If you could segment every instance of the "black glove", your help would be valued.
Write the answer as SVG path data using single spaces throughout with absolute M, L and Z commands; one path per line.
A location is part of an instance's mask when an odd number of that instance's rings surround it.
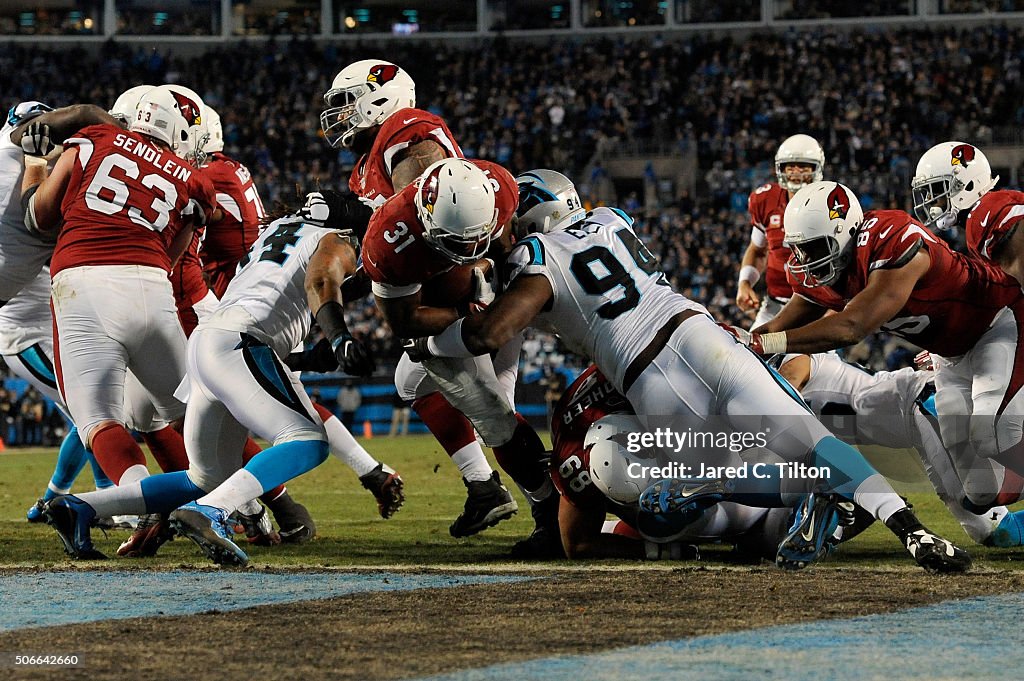
M 331 190 L 322 190 L 307 194 L 305 203 L 300 212 L 304 217 L 320 223 L 325 227 L 335 229 L 351 229 L 360 237 L 364 234 L 373 211 L 370 207 L 361 202 L 354 193 L 343 193 Z
M 363 345 L 349 334 L 345 333 L 335 338 L 331 343 L 336 360 L 344 372 L 356 376 L 368 376 L 372 374 L 375 368 L 375 363 L 373 357 Z
M 405 339 L 403 342 L 403 349 L 414 362 L 421 362 L 434 356 L 428 349 L 427 340 L 427 336 L 413 339 Z
M 311 348 L 303 352 L 292 353 L 283 362 L 293 371 L 322 373 L 335 371 L 340 367 L 329 339 L 323 338 Z

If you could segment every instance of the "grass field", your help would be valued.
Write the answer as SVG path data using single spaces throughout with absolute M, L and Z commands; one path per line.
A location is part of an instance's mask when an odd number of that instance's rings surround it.
M 533 526 L 525 502 L 514 488 L 521 510 L 516 517 L 469 539 L 454 539 L 448 535 L 448 525 L 460 512 L 466 494 L 455 469 L 434 440 L 426 435 L 401 438 L 375 438 L 363 443 L 374 456 L 399 470 L 406 482 L 407 503 L 395 517 L 386 521 L 379 518 L 371 495 L 361 488 L 353 473 L 334 459 L 288 485 L 294 497 L 307 505 L 317 522 L 318 540 L 308 545 L 267 548 L 253 547 L 250 554 L 254 566 L 358 566 L 415 567 L 488 564 L 494 566 L 508 562 L 506 556 L 514 542 L 528 534 Z M 44 489 L 57 455 L 53 449 L 10 449 L 0 454 L 0 565 L 26 567 L 66 563 L 56 535 L 46 525 L 31 525 L 24 521 L 24 512 Z M 972 544 L 928 487 L 922 476 L 904 466 L 895 471 L 892 456 L 877 454 L 873 458 L 881 469 L 911 483 L 898 483 L 927 525 L 971 550 L 978 568 L 1024 569 L 1024 550 L 994 550 Z M 841 553 L 821 566 L 906 566 L 911 562 L 888 531 L 877 524 L 842 548 Z M 156 559 L 107 561 L 102 567 L 175 567 L 208 564 L 191 543 L 179 539 L 165 546 Z M 97 548 L 111 555 L 127 533 L 118 529 L 105 538 L 100 531 L 93 532 Z M 76 490 L 90 489 L 92 480 L 87 466 L 76 485 Z M 713 549 L 704 551 L 706 561 L 723 555 Z

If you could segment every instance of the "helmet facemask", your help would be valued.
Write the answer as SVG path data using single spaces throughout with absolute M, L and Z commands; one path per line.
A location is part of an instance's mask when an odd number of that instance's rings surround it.
M 425 225 L 424 239 L 430 246 L 454 262 L 460 265 L 472 263 L 484 257 L 494 236 L 493 232 L 498 220 L 498 209 L 494 210 L 492 219 L 486 222 L 466 228 L 462 234 L 457 234 L 443 229 L 428 216 L 425 220 L 422 215 L 431 215 L 425 208 L 421 214 L 421 219 Z M 419 210 L 419 201 L 416 206 Z
M 821 164 L 816 160 L 808 158 L 802 159 L 791 158 L 781 162 L 776 161 L 776 173 L 778 184 L 784 189 L 794 193 L 803 187 L 823 179 L 823 172 Z M 786 166 L 795 165 L 808 166 L 809 170 L 802 173 L 804 177 L 803 181 L 797 182 L 791 181 L 789 176 L 786 172 Z
M 339 88 L 328 91 L 324 96 L 324 102 L 328 108 L 321 113 L 320 117 L 321 125 L 326 139 L 332 147 L 342 146 L 349 147 L 354 136 L 359 129 L 367 126 L 357 106 L 359 98 L 371 91 L 369 85 L 362 83 L 345 88 Z
M 846 250 L 842 248 L 838 240 L 830 234 L 813 238 L 797 243 L 787 243 L 792 252 L 787 268 L 802 286 L 809 288 L 829 286 L 836 282 L 845 268 L 850 245 L 854 240 L 849 240 Z
M 912 188 L 912 193 L 914 204 L 914 215 L 927 227 L 934 227 L 938 229 L 948 229 L 957 220 L 958 210 L 951 205 L 951 197 L 963 190 L 965 185 L 954 175 L 930 178 L 923 182 L 915 183 Z

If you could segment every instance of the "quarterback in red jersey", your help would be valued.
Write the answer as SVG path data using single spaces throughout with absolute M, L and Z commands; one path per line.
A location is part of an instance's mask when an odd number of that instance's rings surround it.
M 151 396 L 161 418 L 170 422 L 182 418 L 185 407 L 172 396 L 185 372 L 185 336 L 178 321 L 168 273 L 191 239 L 194 225 L 203 223 L 214 210 L 214 189 L 193 164 L 201 150 L 201 100 L 193 91 L 179 86 L 158 86 L 142 97 L 128 131 L 113 125 L 88 126 L 64 142 L 66 150 L 50 176 L 36 184 L 46 172 L 26 174 L 27 227 L 50 232 L 63 220 L 51 265 L 57 372 L 61 391 L 84 440 L 106 471 L 124 471 L 145 459 L 124 426 L 124 375 L 129 367 Z M 160 356 L 161 362 L 146 361 Z
M 763 185 L 749 195 L 748 206 L 752 227 L 751 239 L 742 261 L 737 290 L 736 301 L 741 310 L 748 311 L 757 308 L 758 312 L 752 328 L 762 325 L 774 317 L 793 293 L 784 268 L 791 254 L 784 243 L 783 219 L 786 207 L 793 195 L 803 186 L 823 179 L 824 153 L 819 143 L 809 135 L 799 134 L 786 138 L 775 155 L 775 169 L 778 182 Z M 752 288 L 765 272 L 766 296 L 762 302 Z
M 843 185 L 833 182 L 818 182 L 799 191 L 786 210 L 786 242 L 794 252 L 788 267 L 795 295 L 775 319 L 750 334 L 739 334 L 751 347 L 763 353 L 816 352 L 848 346 L 881 329 L 904 338 L 936 355 L 936 405 L 944 442 L 957 459 L 967 497 L 980 508 L 996 505 L 1004 481 L 1000 464 L 1024 474 L 1024 457 L 1009 454 L 1021 439 L 1024 408 L 1015 371 L 1021 343 L 1019 322 L 1024 295 L 1016 281 L 1001 271 L 957 253 L 906 213 L 886 210 L 863 213 L 855 194 Z M 954 419 L 973 416 L 968 429 Z M 829 308 L 837 314 L 824 316 Z
M 257 189 L 247 167 L 223 153 L 224 144 L 223 131 L 219 114 L 209 106 L 204 106 L 204 118 L 210 137 L 203 150 L 208 154 L 202 170 L 214 186 L 218 206 L 223 212 L 222 219 L 208 226 L 200 250 L 203 270 L 208 277 L 210 289 L 218 299 L 223 296 L 228 284 L 235 274 L 240 260 L 245 257 L 260 232 L 260 220 L 265 217 L 265 211 Z

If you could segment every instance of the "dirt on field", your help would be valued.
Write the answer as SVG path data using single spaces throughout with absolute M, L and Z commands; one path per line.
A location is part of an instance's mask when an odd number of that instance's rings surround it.
M 942 577 L 917 571 L 817 570 L 793 574 L 769 568 L 737 569 L 682 568 L 668 571 L 541 572 L 534 581 L 401 592 L 365 593 L 327 600 L 268 606 L 240 611 L 160 618 L 141 618 L 0 633 L 0 651 L 72 651 L 83 654 L 87 668 L 57 671 L 17 671 L 17 678 L 108 679 L 398 679 L 559 654 L 571 654 L 779 624 L 881 613 L 972 596 L 1024 591 L 1024 574 L 994 572 Z

